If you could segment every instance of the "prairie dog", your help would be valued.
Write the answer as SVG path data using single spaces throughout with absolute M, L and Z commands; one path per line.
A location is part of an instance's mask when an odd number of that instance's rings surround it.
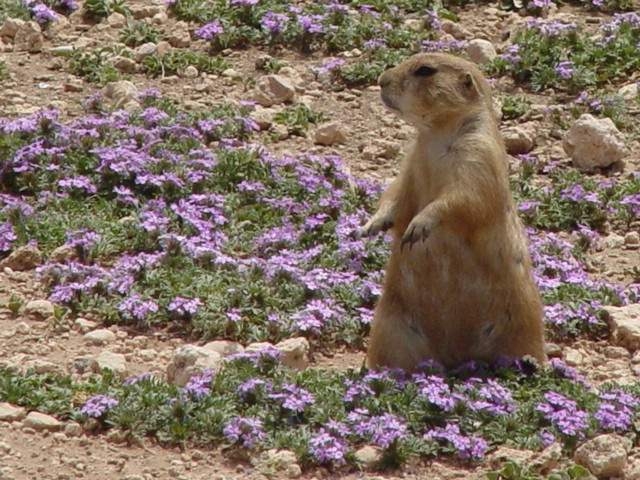
M 362 229 L 363 235 L 373 235 L 388 229 L 394 238 L 381 297 L 375 311 L 367 354 L 369 368 L 385 366 L 413 370 L 421 363 L 431 359 L 450 369 L 470 360 L 493 362 L 502 357 L 513 359 L 528 355 L 540 362 L 546 361 L 541 299 L 533 278 L 526 238 L 510 190 L 507 157 L 493 109 L 490 87 L 475 65 L 463 59 L 444 53 L 416 54 L 398 66 L 383 73 L 379 79 L 382 99 L 386 106 L 417 129 L 417 138 L 397 177 L 382 195 L 377 211 Z

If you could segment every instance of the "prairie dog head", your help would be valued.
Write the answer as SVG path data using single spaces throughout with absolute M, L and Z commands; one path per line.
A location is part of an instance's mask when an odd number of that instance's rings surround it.
M 384 72 L 379 78 L 382 99 L 386 106 L 401 118 L 419 129 L 429 129 L 458 121 L 480 110 L 491 110 L 492 102 L 490 88 L 482 74 L 474 64 L 461 58 L 442 53 L 425 53 L 412 56 L 399 65 Z

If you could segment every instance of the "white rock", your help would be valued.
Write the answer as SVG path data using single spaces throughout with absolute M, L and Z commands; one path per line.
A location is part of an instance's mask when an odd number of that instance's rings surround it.
M 115 12 L 107 17 L 106 21 L 109 27 L 116 29 L 122 28 L 126 26 L 127 22 L 125 15 Z
M 61 373 L 61 367 L 55 363 L 40 359 L 34 359 L 26 362 L 22 365 L 23 371 L 32 371 L 37 374 L 48 374 Z
M 23 426 L 28 428 L 32 428 L 37 431 L 41 431 L 45 430 L 50 431 L 57 431 L 61 429 L 64 424 L 57 419 L 55 417 L 38 412 L 32 411 L 27 416 L 24 421 Z
M 466 49 L 466 52 L 472 62 L 478 65 L 481 65 L 489 62 L 496 58 L 497 54 L 495 48 L 491 42 L 483 39 L 472 39 L 469 43 Z
M 256 467 L 260 470 L 282 472 L 286 472 L 292 464 L 297 464 L 297 458 L 295 453 L 289 450 L 283 450 L 271 449 L 261 453 L 256 462 Z
M 365 469 L 372 469 L 376 468 L 379 464 L 382 458 L 382 453 L 380 448 L 368 445 L 362 447 L 355 452 L 355 456 L 358 461 L 361 462 Z
M 14 43 L 16 51 L 24 51 L 32 53 L 37 53 L 42 50 L 43 38 L 41 27 L 37 22 L 30 21 L 23 24 L 16 33 L 14 37 Z
M 126 376 L 128 372 L 127 370 L 126 359 L 124 355 L 108 351 L 103 351 L 93 359 L 92 366 L 92 370 L 97 373 L 99 373 L 105 369 L 111 370 L 112 372 L 121 377 Z
M 612 232 L 608 236 L 603 239 L 604 246 L 607 248 L 618 248 L 622 247 L 625 243 L 625 238 L 622 236 Z
M 253 98 L 261 105 L 267 107 L 274 105 L 292 101 L 295 96 L 295 88 L 292 81 L 284 76 L 276 75 L 267 75 L 259 79 L 256 85 Z
M 624 241 L 625 245 L 629 248 L 638 248 L 640 245 L 640 235 L 638 232 L 634 231 L 630 231 L 625 234 Z
M 315 143 L 317 144 L 329 146 L 335 144 L 342 144 L 346 143 L 347 137 L 347 133 L 344 125 L 337 122 L 332 122 L 330 123 L 319 126 L 315 134 Z
M 166 40 L 175 48 L 185 48 L 190 46 L 191 42 L 191 37 L 188 28 L 187 24 L 183 22 L 178 22 L 172 31 L 171 31 Z
M 173 357 L 167 367 L 167 378 L 169 383 L 179 386 L 185 386 L 191 377 L 202 374 L 204 370 L 218 371 L 222 365 L 222 356 L 218 353 L 209 349 L 194 345 L 184 345 L 176 350 Z
M 65 433 L 67 437 L 79 437 L 83 434 L 82 426 L 76 422 L 71 422 L 67 424 L 66 424 L 64 428 L 64 433 Z
M 54 249 L 49 256 L 49 263 L 64 263 L 69 260 L 74 260 L 77 256 L 77 252 L 73 247 L 64 245 Z
M 250 113 L 249 117 L 258 124 L 261 130 L 267 130 L 273 125 L 274 121 L 274 116 L 276 111 L 270 108 L 259 108 Z
M 128 73 L 132 74 L 136 72 L 137 68 L 137 64 L 135 60 L 127 57 L 121 56 L 116 56 L 108 61 L 109 64 L 120 71 L 124 73 Z
M 574 456 L 574 462 L 585 467 L 594 475 L 599 478 L 615 476 L 621 476 L 627 464 L 627 454 L 630 446 L 628 440 L 618 435 L 610 434 L 606 434 L 594 438 L 586 442 L 577 449 Z
M 608 322 L 612 330 L 612 343 L 616 345 L 624 347 L 632 351 L 640 349 L 640 304 L 632 304 L 622 307 L 607 306 L 603 308 L 607 313 Z
M 22 271 L 34 269 L 37 266 L 42 264 L 42 254 L 36 247 L 27 245 L 19 247 L 15 250 L 6 258 L 0 261 L 0 269 L 4 269 L 6 267 L 10 268 L 15 271 Z
M 308 367 L 309 361 L 308 355 L 310 346 L 308 340 L 304 337 L 298 337 L 284 340 L 275 345 L 275 348 L 283 354 L 281 362 L 286 367 L 301 371 L 305 370 Z
M 27 22 L 24 20 L 17 18 L 8 18 L 0 28 L 0 37 L 6 37 L 13 38 L 17 33 Z
M 245 352 L 243 346 L 237 342 L 230 341 L 226 340 L 219 340 L 210 342 L 204 345 L 203 348 L 219 354 L 220 356 L 225 357 L 239 353 Z
M 577 169 L 589 171 L 597 167 L 607 167 L 620 160 L 627 154 L 624 138 L 610 118 L 598 119 L 589 114 L 583 114 L 572 126 L 563 139 L 563 147 L 565 151 L 572 159 Z
M 139 92 L 136 86 L 131 81 L 125 80 L 121 80 L 123 81 L 111 82 L 106 85 L 104 89 L 104 93 L 107 98 L 111 99 L 115 108 L 138 108 L 139 106 L 137 101 Z
M 90 343 L 96 345 L 102 345 L 114 342 L 116 339 L 115 333 L 110 330 L 104 329 L 99 329 L 86 333 L 83 337 L 86 343 Z
M 191 65 L 190 65 L 186 67 L 182 73 L 182 77 L 187 78 L 197 78 L 199 74 L 198 70 L 195 66 Z
M 74 327 L 79 331 L 82 333 L 86 333 L 94 329 L 98 326 L 98 323 L 94 321 L 89 320 L 82 318 L 77 318 L 74 323 Z
M 44 300 L 34 300 L 27 303 L 24 308 L 24 313 L 30 316 L 39 317 L 43 319 L 48 318 L 55 315 L 55 310 L 54 306 L 50 301 Z
M 0 421 L 6 421 L 10 422 L 15 421 L 20 421 L 26 417 L 26 410 L 22 407 L 18 407 L 14 406 L 6 402 L 2 402 L 4 403 L 0 403 Z
M 508 153 L 512 155 L 516 155 L 530 152 L 536 146 L 537 138 L 537 130 L 535 124 L 527 123 L 502 130 L 503 139 Z
M 632 101 L 636 100 L 640 94 L 640 87 L 638 82 L 632 84 L 626 85 L 622 87 L 618 90 L 618 94 L 622 96 L 625 100 Z
M 245 352 L 250 353 L 255 352 L 259 352 L 266 349 L 273 349 L 274 347 L 271 343 L 267 342 L 255 342 L 246 346 L 245 351 Z
M 134 58 L 136 62 L 140 62 L 146 58 L 153 55 L 158 51 L 158 46 L 154 43 L 150 42 L 139 46 L 134 51 Z

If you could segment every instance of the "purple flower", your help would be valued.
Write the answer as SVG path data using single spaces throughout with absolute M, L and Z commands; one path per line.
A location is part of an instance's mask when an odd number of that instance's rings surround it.
M 132 294 L 121 302 L 118 306 L 118 310 L 122 313 L 124 317 L 132 318 L 141 322 L 145 321 L 149 315 L 158 311 L 158 306 L 153 300 L 143 300 L 141 296 L 137 294 Z
M 14 232 L 13 226 L 10 222 L 6 222 L 0 225 L 0 252 L 6 252 L 11 250 L 13 243 L 17 238 L 17 236 Z
M 487 443 L 483 438 L 476 436 L 468 436 L 461 434 L 459 426 L 455 424 L 449 424 L 443 428 L 437 428 L 429 431 L 424 435 L 424 439 L 444 440 L 449 442 L 454 448 L 461 459 L 482 459 L 488 447 Z
M 234 443 L 240 442 L 245 448 L 253 448 L 257 442 L 263 440 L 266 436 L 262 428 L 262 421 L 258 419 L 246 417 L 233 417 L 223 429 L 223 433 L 227 440 Z
M 452 411 L 455 407 L 458 400 L 453 396 L 450 388 L 443 378 L 433 375 L 424 377 L 423 375 L 416 375 L 415 381 L 419 394 L 427 399 L 432 404 L 440 408 L 446 412 Z
M 195 36 L 202 39 L 207 40 L 212 40 L 218 35 L 224 33 L 224 30 L 220 22 L 217 20 L 213 22 L 205 25 L 198 29 L 194 31 Z
M 319 464 L 329 464 L 342 465 L 346 463 L 345 456 L 348 450 L 344 441 L 329 433 L 323 428 L 321 428 L 318 433 L 309 440 L 309 452 Z
M 31 12 L 38 23 L 42 24 L 46 24 L 49 22 L 54 22 L 59 20 L 58 14 L 53 10 L 43 3 L 39 3 L 34 6 L 30 8 Z
M 338 68 L 345 64 L 345 60 L 341 59 L 334 59 L 324 63 L 322 66 L 317 69 L 317 73 L 321 75 L 332 71 L 333 70 Z
M 545 36 L 554 37 L 560 36 L 573 31 L 577 29 L 577 24 L 572 22 L 570 23 L 563 23 L 556 21 L 548 21 L 532 18 L 526 22 L 528 28 L 537 30 Z
M 283 31 L 285 25 L 290 21 L 288 15 L 271 12 L 267 12 L 261 21 L 262 27 L 268 30 L 272 35 Z
M 230 4 L 233 5 L 249 5 L 249 6 L 258 4 L 260 0 L 230 0 Z
M 514 65 L 518 65 L 521 61 L 521 57 L 519 53 L 521 47 L 517 44 L 512 44 L 514 45 L 506 46 L 505 53 L 500 56 L 501 59 Z
M 367 432 L 374 444 L 382 448 L 388 448 L 395 442 L 406 438 L 406 426 L 400 418 L 392 414 L 386 413 L 380 416 L 373 417 L 368 421 Z
M 545 402 L 540 403 L 536 406 L 536 410 L 542 413 L 544 418 L 549 421 L 563 434 L 569 436 L 583 436 L 583 431 L 587 428 L 588 413 L 579 409 L 576 402 L 556 392 L 549 392 L 544 394 Z
M 82 190 L 87 193 L 92 194 L 97 192 L 97 188 L 91 181 L 88 177 L 84 176 L 79 176 L 72 178 L 59 180 L 58 185 L 64 190 L 69 191 L 78 190 Z
M 80 413 L 95 418 L 100 418 L 111 408 L 119 404 L 118 400 L 99 393 L 89 399 L 80 410 Z
M 561 78 L 566 79 L 571 79 L 573 75 L 574 69 L 574 62 L 570 61 L 564 61 L 557 64 L 554 70 Z
M 76 248 L 86 253 L 101 239 L 101 235 L 87 229 L 81 229 L 76 231 L 66 232 L 65 237 L 66 235 L 67 240 L 64 245 L 69 247 Z
M 205 371 L 200 375 L 191 377 L 186 385 L 182 390 L 186 395 L 195 400 L 198 400 L 210 394 L 211 390 L 210 386 L 213 378 L 213 373 L 210 371 Z
M 194 316 L 197 312 L 198 308 L 204 304 L 199 298 L 187 298 L 178 296 L 174 298 L 170 304 L 168 305 L 167 310 L 181 316 Z
M 307 406 L 315 403 L 315 398 L 306 390 L 291 384 L 283 384 L 280 392 L 267 395 L 270 399 L 275 400 L 285 409 L 290 410 L 296 413 L 303 413 Z
M 555 5 L 551 0 L 531 0 L 527 5 L 527 9 L 548 9 Z
M 619 389 L 612 389 L 611 391 L 598 395 L 602 401 L 594 416 L 598 421 L 601 428 L 616 431 L 622 431 L 626 430 L 631 426 L 634 413 L 640 403 L 640 399 Z
M 325 16 L 323 15 L 298 15 L 298 22 L 305 32 L 312 34 L 323 33 L 324 31 L 324 26 L 321 22 L 324 20 Z

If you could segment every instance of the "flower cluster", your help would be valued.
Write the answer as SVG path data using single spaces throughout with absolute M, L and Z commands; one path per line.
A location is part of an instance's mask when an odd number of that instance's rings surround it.
M 89 399 L 80 410 L 80 413 L 95 418 L 99 418 L 105 415 L 109 409 L 118 405 L 120 401 L 102 394 L 98 394 Z
M 461 459 L 482 459 L 488 448 L 486 441 L 482 438 L 477 436 L 469 436 L 461 433 L 459 425 L 454 424 L 450 424 L 443 428 L 438 428 L 431 430 L 424 435 L 424 438 L 428 440 L 442 440 L 449 442 Z
M 240 443 L 243 447 L 251 449 L 255 447 L 256 443 L 264 439 L 266 436 L 263 430 L 263 424 L 261 420 L 247 417 L 233 417 L 223 429 L 223 434 L 228 441 L 235 443 Z
M 588 426 L 588 413 L 578 408 L 576 401 L 570 399 L 561 394 L 554 392 L 548 392 L 543 395 L 546 401 L 537 405 L 536 410 L 542 413 L 543 417 L 553 425 L 564 435 L 575 437 L 583 437 L 583 432 Z

